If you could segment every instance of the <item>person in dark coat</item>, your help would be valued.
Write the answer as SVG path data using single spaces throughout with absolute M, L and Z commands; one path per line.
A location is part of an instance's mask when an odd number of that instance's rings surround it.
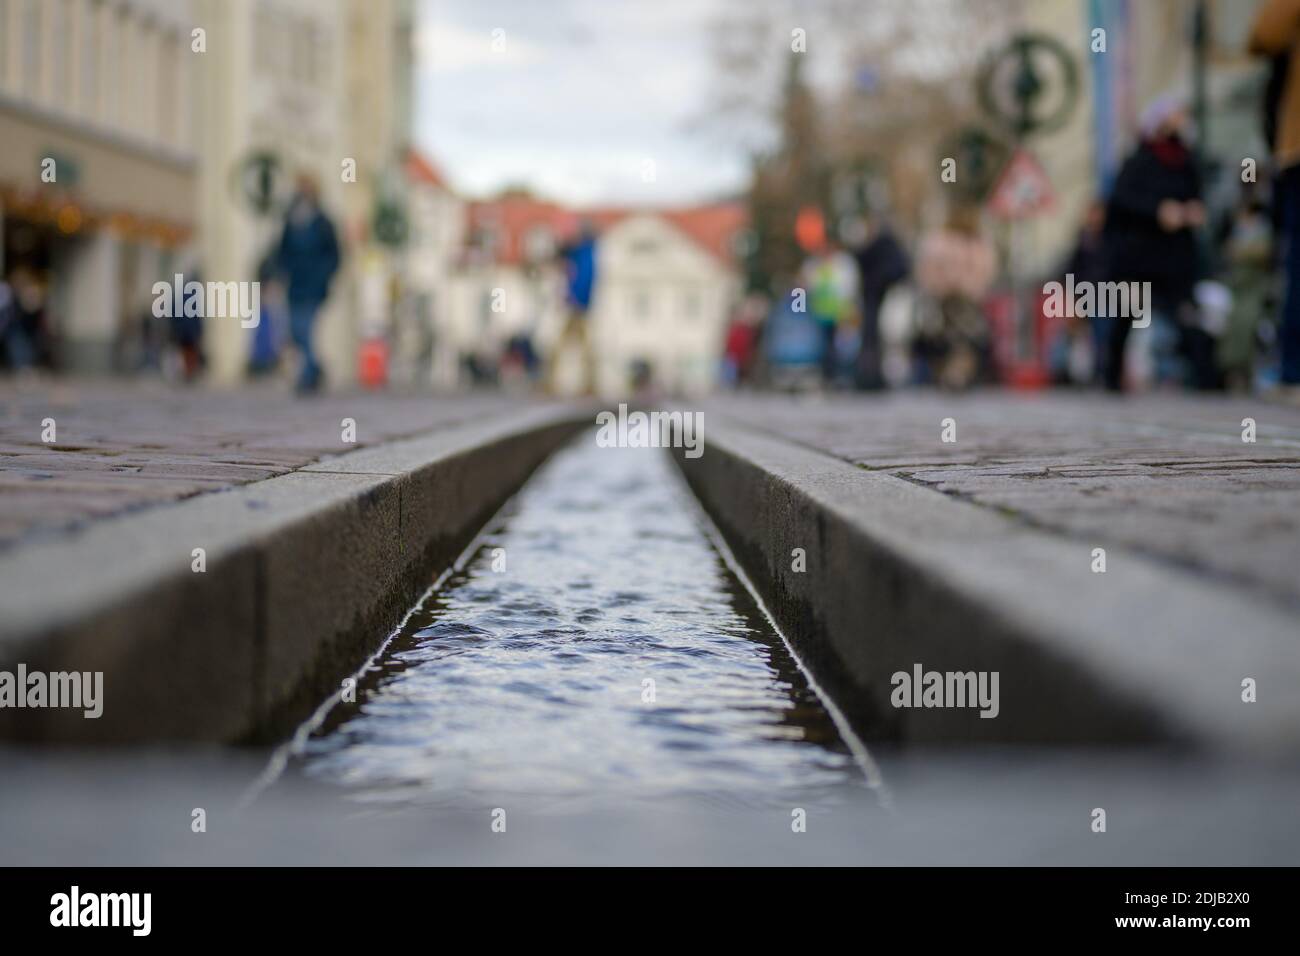
M 1094 286 L 1109 280 L 1104 237 L 1106 206 L 1099 198 L 1090 203 L 1085 211 L 1074 246 L 1055 274 L 1061 278 L 1072 275 L 1076 283 L 1086 282 Z M 1104 377 L 1107 359 L 1107 344 L 1110 328 L 1109 319 L 1094 312 L 1088 316 L 1067 320 L 1064 341 L 1060 342 L 1053 371 L 1054 382 L 1061 384 L 1083 380 L 1077 369 L 1071 368 L 1072 345 L 1086 334 L 1092 358 L 1092 365 L 1085 380 L 1091 383 L 1100 383 Z
M 1201 181 L 1187 138 L 1190 117 L 1179 99 L 1165 96 L 1151 104 L 1142 116 L 1140 142 L 1121 168 L 1107 206 L 1103 241 L 1110 282 L 1151 282 L 1151 309 L 1175 321 L 1190 307 L 1199 273 L 1200 256 L 1195 231 L 1206 223 Z M 1122 386 L 1124 352 L 1134 316 L 1111 316 L 1105 375 L 1106 388 L 1118 391 Z M 1180 322 L 1183 350 L 1191 361 L 1198 386 L 1213 376 L 1213 344 L 1200 341 L 1207 333 Z
M 181 376 L 184 383 L 192 383 L 196 381 L 206 363 L 202 350 L 204 293 L 204 280 L 198 266 L 191 266 L 184 275 L 182 286 L 184 291 L 181 302 L 173 309 L 170 319 L 171 336 L 181 359 Z
M 302 355 L 302 366 L 298 381 L 298 390 L 305 393 L 319 390 L 322 374 L 313 345 L 313 332 L 317 315 L 328 294 L 330 284 L 340 265 L 340 252 L 335 227 L 319 206 L 319 191 L 314 180 L 305 175 L 299 177 L 296 193 L 288 209 L 278 253 L 280 271 L 286 282 L 291 336 Z
M 857 246 L 853 254 L 859 269 L 861 316 L 859 349 L 855 372 L 855 384 L 859 389 L 874 390 L 884 387 L 879 324 L 881 306 L 887 294 L 894 285 L 904 280 L 910 272 L 910 263 L 906 253 L 886 222 L 868 224 L 865 241 Z
M 1270 59 L 1271 73 L 1264 100 L 1267 113 L 1265 135 L 1271 149 L 1278 178 L 1275 213 L 1282 238 L 1285 291 L 1277 333 L 1280 352 L 1280 397 L 1300 405 L 1300 0 L 1265 0 L 1256 7 L 1249 43 L 1251 53 Z

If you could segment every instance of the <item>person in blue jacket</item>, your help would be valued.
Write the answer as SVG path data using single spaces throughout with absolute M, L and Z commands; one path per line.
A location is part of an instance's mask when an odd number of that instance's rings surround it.
M 590 222 L 583 221 L 575 240 L 564 247 L 560 254 L 566 273 L 566 295 L 567 315 L 564 327 L 549 356 L 547 380 L 548 389 L 553 392 L 555 372 L 559 355 L 570 342 L 577 345 L 581 354 L 584 379 L 584 394 L 592 394 L 595 390 L 596 366 L 590 335 L 588 314 L 593 301 L 597 272 L 597 241 L 595 231 Z
M 334 225 L 320 207 L 318 185 L 310 176 L 302 175 L 298 180 L 295 194 L 287 211 L 278 253 L 280 271 L 286 283 L 291 337 L 301 353 L 302 365 L 297 386 L 300 393 L 314 392 L 321 387 L 322 373 L 313 344 L 314 325 L 320 309 L 328 296 L 330 284 L 340 265 L 340 250 Z

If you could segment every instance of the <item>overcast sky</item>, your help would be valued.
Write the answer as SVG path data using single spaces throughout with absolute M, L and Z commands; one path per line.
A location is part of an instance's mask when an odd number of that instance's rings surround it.
M 746 178 L 744 155 L 687 126 L 704 112 L 712 70 L 706 25 L 720 0 L 423 0 L 417 38 L 416 140 L 459 190 L 480 196 L 508 184 L 526 183 L 543 195 L 576 204 L 680 203 L 712 198 L 741 188 Z M 503 30 L 504 51 L 493 50 L 494 30 Z M 653 162 L 653 181 L 643 181 L 648 159 Z

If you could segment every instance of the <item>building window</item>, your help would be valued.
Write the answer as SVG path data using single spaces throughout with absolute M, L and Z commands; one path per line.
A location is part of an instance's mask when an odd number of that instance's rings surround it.
M 528 231 L 525 238 L 525 255 L 528 261 L 538 263 L 554 257 L 556 247 L 554 238 L 550 230 L 544 226 L 535 226 Z
M 112 50 L 105 62 L 108 75 L 107 86 L 111 92 L 111 105 L 107 118 L 112 126 L 118 129 L 126 129 L 130 127 L 133 78 L 133 58 L 136 54 L 133 30 L 134 22 L 128 15 L 126 8 L 119 8 L 112 17 L 111 38 Z
M 92 0 L 81 12 L 82 19 L 81 34 L 81 48 L 78 52 L 80 59 L 80 83 L 79 98 L 82 109 L 86 115 L 93 117 L 98 115 L 99 91 L 102 71 L 100 59 L 101 39 L 99 35 L 100 11 L 102 0 Z
M 300 32 L 303 37 L 305 64 L 305 82 L 314 86 L 323 82 L 328 68 L 326 61 L 322 31 L 314 21 L 306 20 L 300 28 Z
M 1226 2 L 1221 1 L 1214 4 L 1210 14 L 1211 22 L 1210 34 L 1215 53 L 1231 58 L 1240 58 L 1247 45 L 1256 5 L 1237 2 Z
M 166 32 L 161 35 L 161 45 L 159 69 L 161 73 L 158 97 L 158 129 L 160 141 L 170 144 L 176 144 L 179 140 L 179 98 L 181 94 L 181 84 L 179 54 L 180 36 L 174 32 Z
M 298 21 L 294 25 L 290 38 L 290 50 L 291 62 L 290 75 L 291 81 L 302 86 L 308 86 L 313 82 L 314 32 L 304 21 Z
M 329 30 L 316 28 L 313 34 L 313 48 L 316 65 L 316 83 L 322 85 L 327 82 L 331 69 L 332 35 Z
M 162 98 L 161 69 L 161 32 L 151 23 L 146 22 L 139 25 L 138 39 L 137 74 L 134 96 L 137 100 L 135 130 L 146 138 L 153 139 L 159 136 L 161 112 L 159 105 Z
M 629 310 L 633 318 L 640 322 L 648 322 L 652 316 L 652 296 L 648 289 L 641 288 L 632 291 Z
M 0 90 L 8 87 L 9 47 L 10 41 L 8 36 L 9 24 L 10 0 L 0 0 Z
M 41 29 L 41 10 L 37 0 L 18 0 L 23 4 L 21 26 L 21 33 L 23 40 L 21 52 L 21 67 L 19 79 L 19 91 L 33 100 L 39 96 L 40 75 Z
M 495 255 L 498 247 L 498 232 L 494 227 L 487 225 L 481 225 L 475 232 L 472 245 L 489 255 Z
M 53 0 L 46 13 L 50 17 L 51 87 L 51 101 L 57 108 L 66 109 L 69 103 L 71 92 L 69 73 L 71 67 L 71 58 L 68 48 L 71 30 L 69 6 L 67 0 Z
M 682 295 L 682 313 L 684 318 L 691 322 L 699 321 L 702 311 L 702 295 L 698 289 L 689 289 Z
M 100 55 L 98 60 L 100 68 L 99 84 L 97 96 L 99 105 L 98 118 L 106 124 L 111 125 L 117 121 L 120 52 L 122 40 L 119 18 L 108 3 L 100 4 L 102 19 L 98 26 L 100 34 Z
M 273 74 L 274 62 L 272 50 L 271 23 L 266 4 L 262 3 L 256 8 L 253 18 L 253 60 L 255 72 L 259 75 L 267 76 Z
M 255 70 L 259 75 L 275 79 L 293 79 L 300 55 L 298 49 L 299 45 L 295 39 L 298 33 L 296 21 L 291 15 L 280 11 L 264 1 L 257 9 L 254 27 L 254 56 Z

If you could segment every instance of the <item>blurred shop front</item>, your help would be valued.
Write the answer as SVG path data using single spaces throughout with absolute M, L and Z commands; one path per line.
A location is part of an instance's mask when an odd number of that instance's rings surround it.
M 71 371 L 98 372 L 125 370 L 146 360 L 157 331 L 149 327 L 152 282 L 179 266 L 178 250 L 193 228 L 188 212 L 195 207 L 193 163 L 140 156 L 124 145 L 96 141 L 82 134 L 0 111 L 0 136 L 9 146 L 0 156 L 0 204 L 3 208 L 3 273 L 12 282 L 33 287 L 43 298 L 44 320 L 50 348 L 49 361 Z M 41 182 L 42 160 L 54 159 L 57 182 Z
M 62 4 L 0 2 L 0 189 L 0 274 L 29 311 L 39 312 L 41 361 L 71 370 L 94 373 L 136 367 L 145 359 L 152 330 L 141 320 L 151 312 L 153 282 L 170 271 L 194 227 L 198 160 L 187 143 L 190 123 L 184 104 L 189 87 L 187 3 L 160 4 L 143 0 L 112 6 L 77 0 Z

